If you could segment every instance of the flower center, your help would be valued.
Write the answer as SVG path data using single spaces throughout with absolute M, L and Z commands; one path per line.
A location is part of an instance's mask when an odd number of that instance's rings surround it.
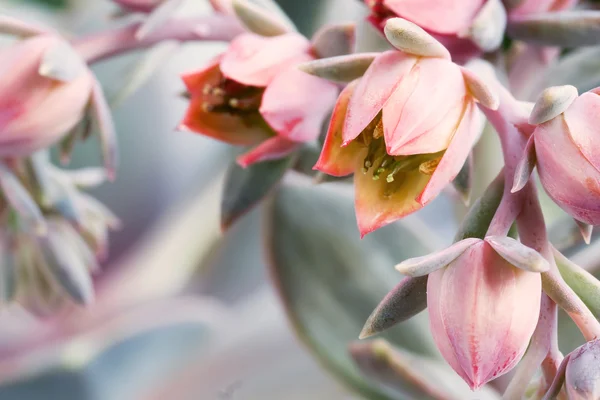
M 227 78 L 221 74 L 219 79 L 216 84 L 206 84 L 203 88 L 203 101 L 202 108 L 207 112 L 238 114 L 257 112 L 259 109 L 264 91 L 264 88 L 252 86 L 248 86 Z
M 365 174 L 372 172 L 372 179 L 375 180 L 385 179 L 388 186 L 385 195 L 391 195 L 398 189 L 402 182 L 404 177 L 404 173 L 417 171 L 424 175 L 432 175 L 437 167 L 445 151 L 445 150 L 435 153 L 409 155 L 405 156 L 394 156 L 387 153 L 385 141 L 383 135 L 383 124 L 380 114 L 365 129 L 357 139 L 361 143 L 367 148 L 367 153 L 364 159 L 362 171 Z

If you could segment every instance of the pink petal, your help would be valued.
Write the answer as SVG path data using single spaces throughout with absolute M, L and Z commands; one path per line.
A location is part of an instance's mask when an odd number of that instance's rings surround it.
M 438 195 L 446 185 L 454 179 L 464 164 L 473 146 L 478 138 L 480 133 L 481 121 L 483 117 L 472 100 L 468 100 L 465 106 L 464 114 L 460 123 L 445 153 L 427 185 L 417 198 L 417 200 L 420 204 L 425 205 Z
M 537 323 L 540 306 L 541 290 L 541 278 L 539 274 L 518 270 L 496 254 L 488 244 L 481 242 L 471 247 L 445 269 L 443 276 L 428 283 L 428 304 L 439 307 L 438 312 L 430 316 L 435 340 L 444 356 L 451 355 L 447 360 L 459 375 L 475 390 L 490 380 L 507 372 L 519 361 L 527 346 Z M 433 320 L 440 317 L 441 321 Z
M 356 138 L 378 114 L 403 78 L 409 73 L 417 61 L 416 57 L 406 55 L 398 51 L 387 51 L 378 56 L 369 67 L 357 86 L 348 106 L 348 110 L 343 133 L 343 140 L 346 145 Z
M 456 259 L 470 247 L 475 244 L 481 241 L 481 239 L 475 238 L 468 238 L 455 243 L 449 247 L 437 252 L 426 255 L 427 256 L 418 257 L 406 260 L 396 266 L 395 269 L 404 275 L 415 277 L 427 275 L 446 266 Z
M 310 42 L 300 34 L 294 33 L 271 37 L 264 37 L 248 33 L 239 36 L 233 40 L 224 55 L 220 65 L 222 73 L 229 78 L 245 85 L 262 87 L 267 86 L 276 75 L 291 65 L 311 59 L 307 58 L 310 47 Z
M 563 115 L 538 126 L 534 132 L 538 174 L 545 189 L 551 198 L 573 217 L 588 224 L 596 225 L 600 224 L 600 172 L 590 164 L 575 145 L 566 131 L 566 123 Z
M 586 92 L 577 98 L 564 113 L 564 118 L 567 125 L 572 140 L 586 158 L 596 169 L 600 171 L 600 134 L 600 96 L 591 92 Z
M 266 140 L 253 149 L 237 158 L 237 163 L 241 166 L 245 168 L 255 163 L 270 160 L 280 159 L 288 155 L 296 149 L 300 145 L 297 143 L 277 136 Z
M 434 33 L 447 34 L 457 34 L 469 28 L 472 23 L 474 18 L 486 0 L 465 0 L 461 1 L 451 0 L 384 0 L 384 5 L 400 17 L 407 19 L 425 29 Z
M 466 89 L 464 78 L 459 67 L 450 61 L 434 58 L 422 58 L 402 80 L 383 108 L 383 118 L 384 134 L 388 153 L 392 155 L 404 155 L 434 153 L 447 148 L 462 114 Z
M 259 111 L 265 120 L 279 135 L 292 141 L 303 142 L 314 140 L 320 135 L 324 119 L 329 115 L 338 95 L 338 90 L 336 85 L 330 82 L 302 72 L 294 65 L 277 75 L 266 88 Z
M 348 104 L 351 97 L 358 82 L 356 79 L 346 86 L 339 96 L 332 114 L 328 130 L 321 154 L 316 164 L 313 169 L 318 170 L 332 176 L 345 176 L 354 173 L 358 158 L 362 153 L 363 147 L 358 143 L 353 141 L 348 145 L 342 148 L 342 132 Z
M 211 60 L 204 68 L 188 73 L 182 75 L 181 77 L 185 85 L 187 90 L 190 95 L 201 95 L 206 84 L 215 84 L 217 80 L 213 77 L 219 70 L 217 67 L 223 57 L 222 53 Z

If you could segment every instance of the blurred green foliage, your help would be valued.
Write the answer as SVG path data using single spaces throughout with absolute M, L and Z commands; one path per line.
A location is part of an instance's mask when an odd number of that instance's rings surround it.
M 15 2 L 28 3 L 35 3 L 44 6 L 52 8 L 66 8 L 71 0 L 14 0 Z

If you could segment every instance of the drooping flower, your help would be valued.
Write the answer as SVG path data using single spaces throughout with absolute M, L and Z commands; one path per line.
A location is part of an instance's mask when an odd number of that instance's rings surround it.
M 387 51 L 377 56 L 362 78 L 349 84 L 341 94 L 335 108 L 321 155 L 314 168 L 334 176 L 343 176 L 355 173 L 355 202 L 358 225 L 362 235 L 418 210 L 435 198 L 448 183 L 458 174 L 481 131 L 482 117 L 477 109 L 476 98 L 492 109 L 498 106 L 498 100 L 485 84 L 470 71 L 453 63 L 446 49 L 425 32 L 408 21 L 393 18 L 386 27 L 390 41 L 405 52 Z M 395 30 L 403 35 L 415 35 L 402 43 L 388 27 L 396 22 L 402 25 Z M 415 43 L 420 43 L 420 48 L 408 48 Z
M 593 225 L 600 225 L 600 157 L 597 149 L 600 144 L 600 88 L 596 88 L 577 97 L 577 91 L 573 86 L 548 88 L 541 95 L 531 116 L 537 124 L 527 148 L 534 149 L 538 172 L 542 184 L 549 196 L 565 211 L 577 220 Z M 552 101 L 554 95 L 560 91 L 567 96 L 565 99 Z M 541 112 L 543 108 L 549 109 L 550 114 Z
M 474 390 L 491 380 L 509 371 L 518 363 L 525 351 L 537 324 L 540 309 L 541 293 L 541 272 L 548 271 L 549 265 L 540 254 L 511 238 L 490 236 L 484 240 L 471 238 L 456 243 L 447 249 L 427 256 L 405 261 L 396 267 L 401 272 L 415 277 L 429 274 L 427 286 L 427 302 L 431 329 L 435 343 L 447 362 L 465 381 Z
M 185 75 L 183 79 L 191 97 L 191 103 L 181 125 L 182 129 L 193 131 L 235 145 L 259 145 L 237 160 L 243 167 L 257 162 L 281 157 L 296 149 L 300 143 L 315 140 L 320 133 L 322 123 L 330 111 L 338 92 L 336 85 L 301 72 L 296 66 L 300 63 L 315 59 L 314 44 L 299 34 L 293 32 L 266 38 L 252 33 L 243 34 L 232 41 L 228 49 L 202 70 Z
M 85 64 L 63 39 L 53 34 L 42 34 L 16 43 L 10 46 L 0 49 L 0 121 L 0 156 L 25 156 L 55 143 L 81 120 L 92 95 L 95 81 L 94 77 Z

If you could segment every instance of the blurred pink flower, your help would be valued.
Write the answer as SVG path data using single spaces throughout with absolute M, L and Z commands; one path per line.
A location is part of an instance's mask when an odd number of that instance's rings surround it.
M 51 34 L 44 34 L 20 41 L 0 50 L 0 119 L 0 156 L 25 156 L 55 143 L 80 121 L 92 94 L 95 80 L 91 72 L 86 66 L 61 38 Z
M 238 159 L 240 165 L 247 166 L 257 162 L 282 157 L 294 150 L 299 143 L 315 140 L 320 133 L 322 123 L 330 111 L 338 92 L 336 85 L 301 72 L 296 66 L 300 63 L 314 59 L 311 42 L 297 33 L 289 33 L 272 37 L 264 37 L 249 33 L 241 35 L 232 41 L 226 52 L 216 58 L 204 69 L 182 76 L 191 97 L 191 103 L 180 127 L 235 145 L 259 145 Z

